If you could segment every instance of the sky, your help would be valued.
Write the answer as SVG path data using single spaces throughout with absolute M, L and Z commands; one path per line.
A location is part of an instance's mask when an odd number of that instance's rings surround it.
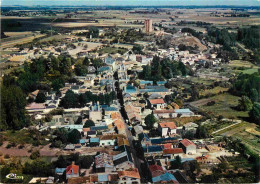
M 22 5 L 26 6 L 35 5 L 68 5 L 79 6 L 83 5 L 90 6 L 104 6 L 108 5 L 113 6 L 129 6 L 127 5 L 138 6 L 142 5 L 147 6 L 153 6 L 162 5 L 160 6 L 169 5 L 173 5 L 171 6 L 178 5 L 225 5 L 246 6 L 260 6 L 260 0 L 1 0 L 1 4 L 5 6 L 8 5 Z

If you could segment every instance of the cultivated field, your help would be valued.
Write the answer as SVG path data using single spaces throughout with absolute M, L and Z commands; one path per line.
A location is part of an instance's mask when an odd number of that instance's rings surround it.
M 199 100 L 191 103 L 191 105 L 196 107 L 202 110 L 208 112 L 206 113 L 217 115 L 215 116 L 221 115 L 227 118 L 244 118 L 248 117 L 248 112 L 244 111 L 239 111 L 235 110 L 235 107 L 238 105 L 240 97 L 235 96 L 228 93 L 224 93 L 224 94 L 217 95 L 209 98 Z M 210 106 L 207 105 L 208 102 L 212 102 L 210 101 L 215 101 L 215 104 Z
M 7 41 L 4 39 L 1 40 L 1 47 L 4 48 L 13 47 L 11 46 L 20 45 L 26 43 L 28 43 L 32 41 L 36 38 L 39 38 L 45 36 L 44 34 L 39 34 L 39 35 L 24 37 L 26 38 L 19 38 L 15 39 L 15 37 L 13 40 L 9 41 Z

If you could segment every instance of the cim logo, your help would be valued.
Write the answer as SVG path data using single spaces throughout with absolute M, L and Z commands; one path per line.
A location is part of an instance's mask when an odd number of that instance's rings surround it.
M 11 179 L 16 179 L 23 180 L 24 177 L 22 176 L 17 176 L 17 174 L 15 174 L 11 173 L 7 175 L 6 178 Z

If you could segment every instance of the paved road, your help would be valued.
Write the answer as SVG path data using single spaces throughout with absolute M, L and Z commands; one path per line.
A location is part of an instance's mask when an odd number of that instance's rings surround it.
M 136 155 L 136 150 L 134 149 L 133 142 L 134 138 L 128 128 L 129 126 L 126 122 L 125 116 L 124 116 L 123 112 L 125 112 L 124 107 L 124 102 L 122 98 L 122 94 L 120 93 L 122 93 L 119 88 L 119 86 L 115 86 L 115 89 L 117 93 L 118 101 L 120 102 L 121 108 L 120 112 L 122 117 L 124 120 L 125 126 L 125 130 L 127 138 L 129 142 L 130 148 L 130 150 L 132 154 L 135 166 L 138 170 L 140 174 L 141 169 L 140 164 L 141 164 L 138 157 Z M 113 77 L 115 78 L 113 79 L 119 83 L 119 81 L 117 77 Z

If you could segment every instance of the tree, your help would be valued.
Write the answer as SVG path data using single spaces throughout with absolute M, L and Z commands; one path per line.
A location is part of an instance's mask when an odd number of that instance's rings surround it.
M 59 78 L 52 81 L 52 87 L 54 91 L 59 91 L 60 88 L 64 87 L 65 83 L 63 79 Z
M 35 150 L 37 151 L 32 152 L 30 156 L 31 159 L 34 160 L 40 157 L 40 153 L 39 150 Z
M 82 156 L 80 159 L 80 168 L 82 168 L 89 169 L 91 165 L 94 161 L 93 157 L 89 155 L 85 156 Z
M 37 103 L 44 103 L 46 101 L 46 97 L 44 93 L 40 91 L 37 95 L 35 101 Z
M 79 143 L 79 139 L 81 138 L 81 134 L 80 133 L 77 129 L 75 129 L 71 130 L 68 134 L 68 141 L 73 144 L 75 144 Z
M 242 111 L 247 111 L 251 110 L 251 109 L 253 105 L 251 100 L 246 96 L 242 96 L 240 100 L 239 99 L 239 103 L 238 108 Z
M 132 49 L 132 51 L 136 54 L 142 54 L 142 51 L 143 47 L 139 45 L 134 45 Z
M 93 26 L 89 28 L 88 36 L 90 39 L 90 35 L 92 35 L 92 38 L 98 38 L 99 36 L 99 29 L 96 27 Z
M 208 138 L 209 136 L 209 135 L 208 131 L 204 125 L 199 125 L 196 131 L 196 135 L 195 133 L 196 138 L 200 139 L 204 138 Z
M 23 169 L 23 173 L 26 174 L 37 176 L 47 177 L 48 176 L 53 175 L 52 170 L 53 172 L 53 165 L 50 163 L 48 163 L 44 161 L 37 159 L 31 162 L 26 162 L 24 165 Z
M 257 124 L 260 125 L 260 103 L 255 102 L 253 105 L 252 109 L 250 110 L 249 115 L 252 121 Z
M 61 99 L 60 106 L 66 108 L 77 108 L 79 106 L 78 95 L 73 92 L 74 91 L 68 90 L 63 98 Z
M 197 87 L 193 85 L 191 88 L 191 98 L 193 101 L 198 99 L 199 97 L 199 91 Z
M 30 123 L 28 116 L 27 117 L 25 109 L 26 103 L 26 98 L 20 87 L 12 86 L 7 87 L 3 86 L 1 86 L 1 107 L 0 128 L 3 129 L 9 129 L 18 130 L 29 125 Z
M 91 120 L 87 120 L 84 125 L 83 128 L 88 128 L 92 126 L 95 126 L 95 123 Z
M 148 129 L 152 129 L 154 126 L 154 125 L 157 121 L 157 120 L 153 114 L 150 114 L 146 116 L 145 119 L 145 123 Z
M 179 169 L 180 168 L 182 164 L 181 159 L 181 158 L 179 155 L 174 158 L 176 159 L 169 164 L 171 164 L 170 168 L 173 169 Z

